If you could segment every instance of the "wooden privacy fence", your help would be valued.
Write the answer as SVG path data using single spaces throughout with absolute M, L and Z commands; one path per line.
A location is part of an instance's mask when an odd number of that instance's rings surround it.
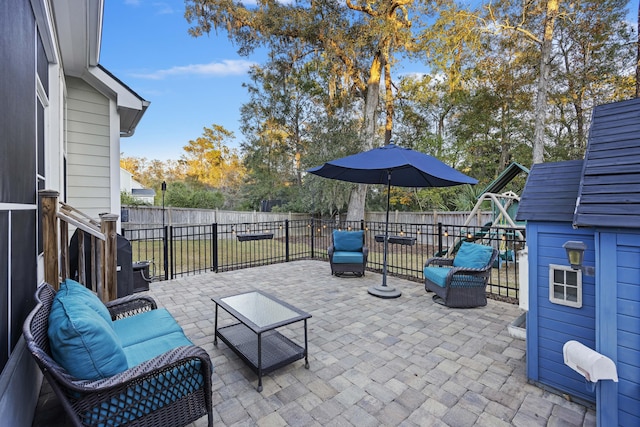
M 112 214 L 101 214 L 99 222 L 67 204 L 58 200 L 59 192 L 52 190 L 41 190 L 39 194 L 41 199 L 45 281 L 51 285 L 57 290 L 61 281 L 70 277 L 69 250 L 69 226 L 77 228 L 78 234 L 78 256 L 77 269 L 80 283 L 86 284 L 89 277 L 93 289 L 104 303 L 117 298 L 117 223 L 118 215 Z M 86 268 L 85 247 L 85 234 L 90 236 L 90 247 L 91 267 L 89 272 Z
M 392 211 L 389 215 L 389 223 L 406 224 L 410 224 L 435 225 L 439 223 L 455 226 L 471 225 L 480 226 L 492 220 L 493 216 L 492 212 L 483 211 L 473 212 L 473 217 L 470 218 L 471 211 L 460 211 L 456 212 L 444 211 L 406 212 Z M 386 221 L 386 212 L 365 212 L 365 221 L 383 223 Z
M 139 226 L 147 227 L 153 225 L 186 225 L 220 223 L 253 223 L 273 221 L 280 221 L 307 218 L 308 214 L 285 213 L 269 212 L 245 211 L 229 211 L 214 209 L 206 209 L 184 208 L 152 206 L 122 206 L 122 223 L 130 228 L 135 228 Z
M 305 213 L 227 211 L 168 207 L 164 208 L 157 206 L 122 206 L 122 230 L 144 229 L 166 225 L 180 226 L 210 224 L 254 224 L 283 221 L 309 220 L 310 215 Z M 412 212 L 403 212 L 395 211 L 390 213 L 389 222 L 396 223 L 434 225 L 440 223 L 459 226 L 466 225 L 474 225 L 481 226 L 493 218 L 492 212 L 483 211 L 474 212 L 473 218 L 469 218 L 471 212 L 467 211 L 456 212 L 440 211 Z M 386 212 L 365 212 L 364 221 L 385 223 Z M 335 217 L 336 224 L 346 221 L 346 214 Z

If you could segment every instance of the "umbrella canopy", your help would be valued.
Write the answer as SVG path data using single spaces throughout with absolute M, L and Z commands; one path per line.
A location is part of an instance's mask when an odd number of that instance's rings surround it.
M 462 173 L 427 154 L 390 144 L 375 149 L 330 161 L 320 166 L 309 169 L 310 173 L 327 178 L 351 182 L 367 184 L 383 184 L 404 187 L 445 187 L 463 184 L 477 184 L 477 180 Z M 391 173 L 389 182 L 389 172 Z
M 479 181 L 460 172 L 429 155 L 409 149 L 390 144 L 375 149 L 330 161 L 320 166 L 309 169 L 308 172 L 322 177 L 363 184 L 386 184 L 389 190 L 391 186 L 410 187 L 445 187 L 466 184 L 475 184 Z M 369 293 L 382 298 L 398 298 L 402 293 L 386 285 L 387 269 L 389 206 L 389 191 L 388 192 L 384 246 L 383 277 L 382 285 L 369 288 Z

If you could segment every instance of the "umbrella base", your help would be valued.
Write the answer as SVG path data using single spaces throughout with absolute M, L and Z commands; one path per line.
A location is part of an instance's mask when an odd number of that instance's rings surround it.
M 395 288 L 384 285 L 377 285 L 368 288 L 368 293 L 376 297 L 389 299 L 392 298 L 397 298 L 401 296 L 401 292 Z

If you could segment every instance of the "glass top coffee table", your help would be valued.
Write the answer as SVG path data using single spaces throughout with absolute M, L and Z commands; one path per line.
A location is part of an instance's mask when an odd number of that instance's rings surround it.
M 215 314 L 215 329 L 214 346 L 219 338 L 258 374 L 258 392 L 262 391 L 262 376 L 297 360 L 305 358 L 305 368 L 309 369 L 308 356 L 307 321 L 311 315 L 267 293 L 260 291 L 255 291 L 231 296 L 211 298 L 216 303 Z M 302 347 L 280 333 L 275 329 L 304 320 L 304 347 Z M 218 328 L 218 307 L 221 307 L 238 321 L 238 323 Z

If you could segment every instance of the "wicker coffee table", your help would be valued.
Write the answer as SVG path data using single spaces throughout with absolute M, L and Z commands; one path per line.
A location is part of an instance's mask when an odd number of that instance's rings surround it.
M 273 296 L 261 291 L 255 291 L 231 296 L 211 298 L 216 303 L 215 314 L 215 329 L 214 346 L 219 338 L 231 348 L 258 376 L 258 392 L 262 392 L 262 376 L 297 360 L 305 358 L 305 368 L 309 369 L 308 354 L 307 321 L 312 316 Z M 304 320 L 304 347 L 297 344 L 277 331 L 276 328 Z M 238 321 L 238 323 L 218 328 L 218 307 L 221 307 Z

